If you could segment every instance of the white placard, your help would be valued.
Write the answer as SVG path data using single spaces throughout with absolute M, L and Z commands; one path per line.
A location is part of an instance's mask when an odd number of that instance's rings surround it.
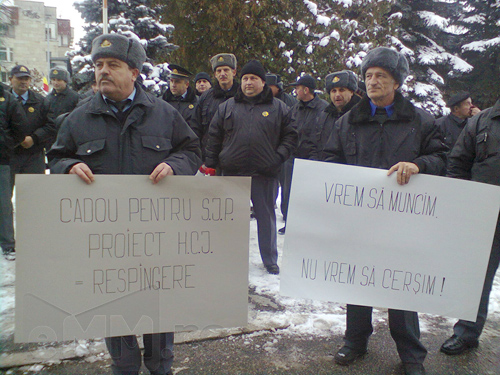
M 169 176 L 154 186 L 147 176 L 97 175 L 94 184 L 87 185 L 74 175 L 17 175 L 16 180 L 16 225 L 17 233 L 15 342 L 55 341 L 138 334 L 242 326 L 247 325 L 247 305 L 250 177 L 217 177 Z
M 496 186 L 422 174 L 412 176 L 408 185 L 397 185 L 395 174 L 389 177 L 385 170 L 295 159 L 281 277 L 281 293 L 289 296 L 431 313 L 475 321 L 500 205 L 500 188 Z

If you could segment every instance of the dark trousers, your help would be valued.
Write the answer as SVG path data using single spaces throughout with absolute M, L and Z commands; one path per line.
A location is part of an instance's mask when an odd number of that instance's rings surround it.
M 43 151 L 40 151 L 36 153 L 16 153 L 12 156 L 10 161 L 11 175 L 11 183 L 13 188 L 15 182 L 15 174 L 44 174 L 46 165 L 45 164 L 45 155 Z
M 419 322 L 417 313 L 408 311 L 389 309 L 389 326 L 392 337 L 396 344 L 398 353 L 403 363 L 423 363 L 428 352 L 419 340 L 420 336 Z M 361 351 L 367 350 L 368 340 L 373 331 L 372 320 L 372 307 L 353 305 L 347 305 L 347 313 L 346 330 L 344 339 L 346 347 Z
M 278 253 L 277 250 L 277 238 L 275 206 L 276 198 L 276 191 L 278 187 L 278 182 L 277 178 L 273 177 L 256 176 L 252 177 L 251 188 L 251 198 L 254 210 L 254 214 L 257 221 L 258 239 L 260 252 L 263 263 L 267 266 L 277 264 Z
M 484 326 L 487 316 L 488 310 L 489 298 L 496 272 L 499 266 L 500 258 L 500 218 L 498 219 L 493 242 L 482 292 L 480 302 L 477 318 L 475 322 L 460 320 L 454 325 L 454 334 L 464 340 L 469 342 L 478 340 Z
M 14 229 L 13 220 L 12 192 L 10 165 L 0 165 L 0 245 L 3 250 L 14 249 L 15 247 Z
M 294 160 L 293 158 L 288 158 L 282 166 L 282 172 L 283 182 L 281 186 L 282 191 L 281 196 L 281 210 L 283 217 L 286 223 L 287 218 L 288 208 L 291 188 Z
M 169 333 L 147 334 L 143 334 L 144 346 L 144 363 L 146 367 L 152 375 L 165 375 L 170 373 L 173 360 L 173 353 L 174 333 L 170 332 Z M 141 352 L 135 335 L 129 335 L 131 336 L 113 337 L 105 338 L 106 345 L 113 361 L 112 370 L 114 375 L 138 375 L 141 365 Z

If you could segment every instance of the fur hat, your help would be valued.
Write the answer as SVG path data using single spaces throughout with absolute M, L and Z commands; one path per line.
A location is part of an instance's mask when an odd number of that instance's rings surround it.
M 358 82 L 357 78 L 353 72 L 349 70 L 344 70 L 332 73 L 326 76 L 325 81 L 327 94 L 334 88 L 340 87 L 344 87 L 356 93 L 358 86 Z
M 253 74 L 260 77 L 263 81 L 266 81 L 266 72 L 264 68 L 260 62 L 256 60 L 250 60 L 250 61 L 246 63 L 241 72 L 240 76 L 242 77 L 247 74 Z
M 91 57 L 93 62 L 95 63 L 97 59 L 105 57 L 115 58 L 125 62 L 132 68 L 136 68 L 141 72 L 143 63 L 146 61 L 146 54 L 144 48 L 137 40 L 128 38 L 120 34 L 105 34 L 97 37 L 93 40 L 92 45 Z
M 463 92 L 459 92 L 451 96 L 448 100 L 446 104 L 447 107 L 451 108 L 459 104 L 470 97 L 470 93 L 469 92 L 461 91 Z
M 222 66 L 228 66 L 232 69 L 236 69 L 237 65 L 237 60 L 235 55 L 233 54 L 226 53 L 222 53 L 214 56 L 210 59 L 211 67 L 212 65 L 212 70 L 215 71 L 217 67 Z
M 70 76 L 69 72 L 64 68 L 62 67 L 56 67 L 52 69 L 51 68 L 49 75 L 49 79 L 59 79 L 65 81 L 66 83 L 69 82 Z
M 404 82 L 409 73 L 409 65 L 407 60 L 403 54 L 387 47 L 378 47 L 368 52 L 368 53 L 363 59 L 361 65 L 361 71 L 363 79 L 365 79 L 365 75 L 368 68 L 375 67 L 379 67 L 388 71 L 399 84 L 400 87 Z

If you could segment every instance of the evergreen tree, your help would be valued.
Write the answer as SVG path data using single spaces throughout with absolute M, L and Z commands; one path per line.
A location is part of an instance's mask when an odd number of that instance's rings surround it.
M 385 38 L 394 22 L 385 16 L 390 10 L 390 1 L 356 0 L 319 1 L 259 0 L 181 0 L 168 2 L 163 14 L 166 21 L 175 25 L 176 29 L 172 40 L 181 47 L 172 56 L 173 60 L 193 71 L 210 71 L 209 57 L 222 52 L 234 53 L 237 57 L 240 65 L 253 58 L 260 59 L 270 72 L 281 74 L 286 80 L 293 80 L 302 73 L 309 73 L 319 78 L 324 78 L 329 72 L 359 65 L 359 54 Z
M 493 105 L 500 96 L 500 0 L 468 0 L 459 2 L 463 10 L 456 21 L 462 33 L 461 38 L 461 49 L 462 55 L 474 68 L 470 74 L 457 81 L 457 89 L 465 89 L 470 91 L 474 102 L 482 109 Z
M 172 25 L 161 23 L 160 16 L 164 7 L 159 1 L 156 5 L 153 0 L 108 0 L 108 33 L 116 32 L 131 38 L 139 40 L 144 47 L 149 61 L 143 69 L 143 77 L 145 85 L 153 91 L 159 92 L 165 84 L 164 80 L 168 70 L 166 65 L 162 64 L 155 68 L 154 64 L 164 62 L 168 55 L 178 47 L 167 41 L 174 29 Z M 84 28 L 86 34 L 78 44 L 81 49 L 72 55 L 73 71 L 77 72 L 74 77 L 75 86 L 79 89 L 90 81 L 93 70 L 90 55 L 92 39 L 102 34 L 102 2 L 93 0 L 84 0 L 75 3 L 75 7 L 80 13 L 87 24 Z
M 395 3 L 392 11 L 393 15 L 401 18 L 401 26 L 398 33 L 392 37 L 392 45 L 402 52 L 409 60 L 411 73 L 403 89 L 416 105 L 427 110 L 438 117 L 450 111 L 446 107 L 446 98 L 454 92 L 456 80 L 472 71 L 474 67 L 461 58 L 457 47 L 460 42 L 460 31 L 454 24 L 454 20 L 461 10 L 456 1 L 424 0 L 403 0 Z

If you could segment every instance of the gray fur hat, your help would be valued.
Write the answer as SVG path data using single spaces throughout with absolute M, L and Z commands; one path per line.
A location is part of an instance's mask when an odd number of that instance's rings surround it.
M 116 58 L 127 63 L 132 68 L 136 68 L 141 72 L 143 63 L 146 61 L 146 53 L 140 42 L 134 39 L 130 39 L 120 34 L 105 34 L 95 38 L 92 43 L 91 57 L 94 64 L 98 58 L 109 57 Z
M 214 56 L 210 59 L 211 67 L 212 65 L 212 70 L 215 71 L 217 67 L 222 66 L 228 66 L 233 69 L 236 69 L 237 65 L 237 60 L 235 55 L 233 54 L 226 53 L 222 53 Z
M 62 67 L 56 67 L 51 69 L 49 75 L 49 79 L 59 79 L 64 81 L 67 83 L 69 82 L 70 76 L 69 72 L 64 68 Z
M 365 75 L 368 68 L 373 67 L 379 67 L 388 71 L 401 86 L 404 82 L 409 73 L 409 65 L 407 60 L 403 54 L 387 47 L 378 47 L 368 52 L 368 53 L 363 59 L 361 65 L 361 71 L 363 79 L 365 79 Z
M 326 76 L 325 81 L 327 94 L 334 88 L 340 87 L 344 87 L 354 92 L 357 91 L 358 85 L 358 81 L 356 76 L 353 71 L 347 70 L 343 70 L 341 71 L 332 73 Z

